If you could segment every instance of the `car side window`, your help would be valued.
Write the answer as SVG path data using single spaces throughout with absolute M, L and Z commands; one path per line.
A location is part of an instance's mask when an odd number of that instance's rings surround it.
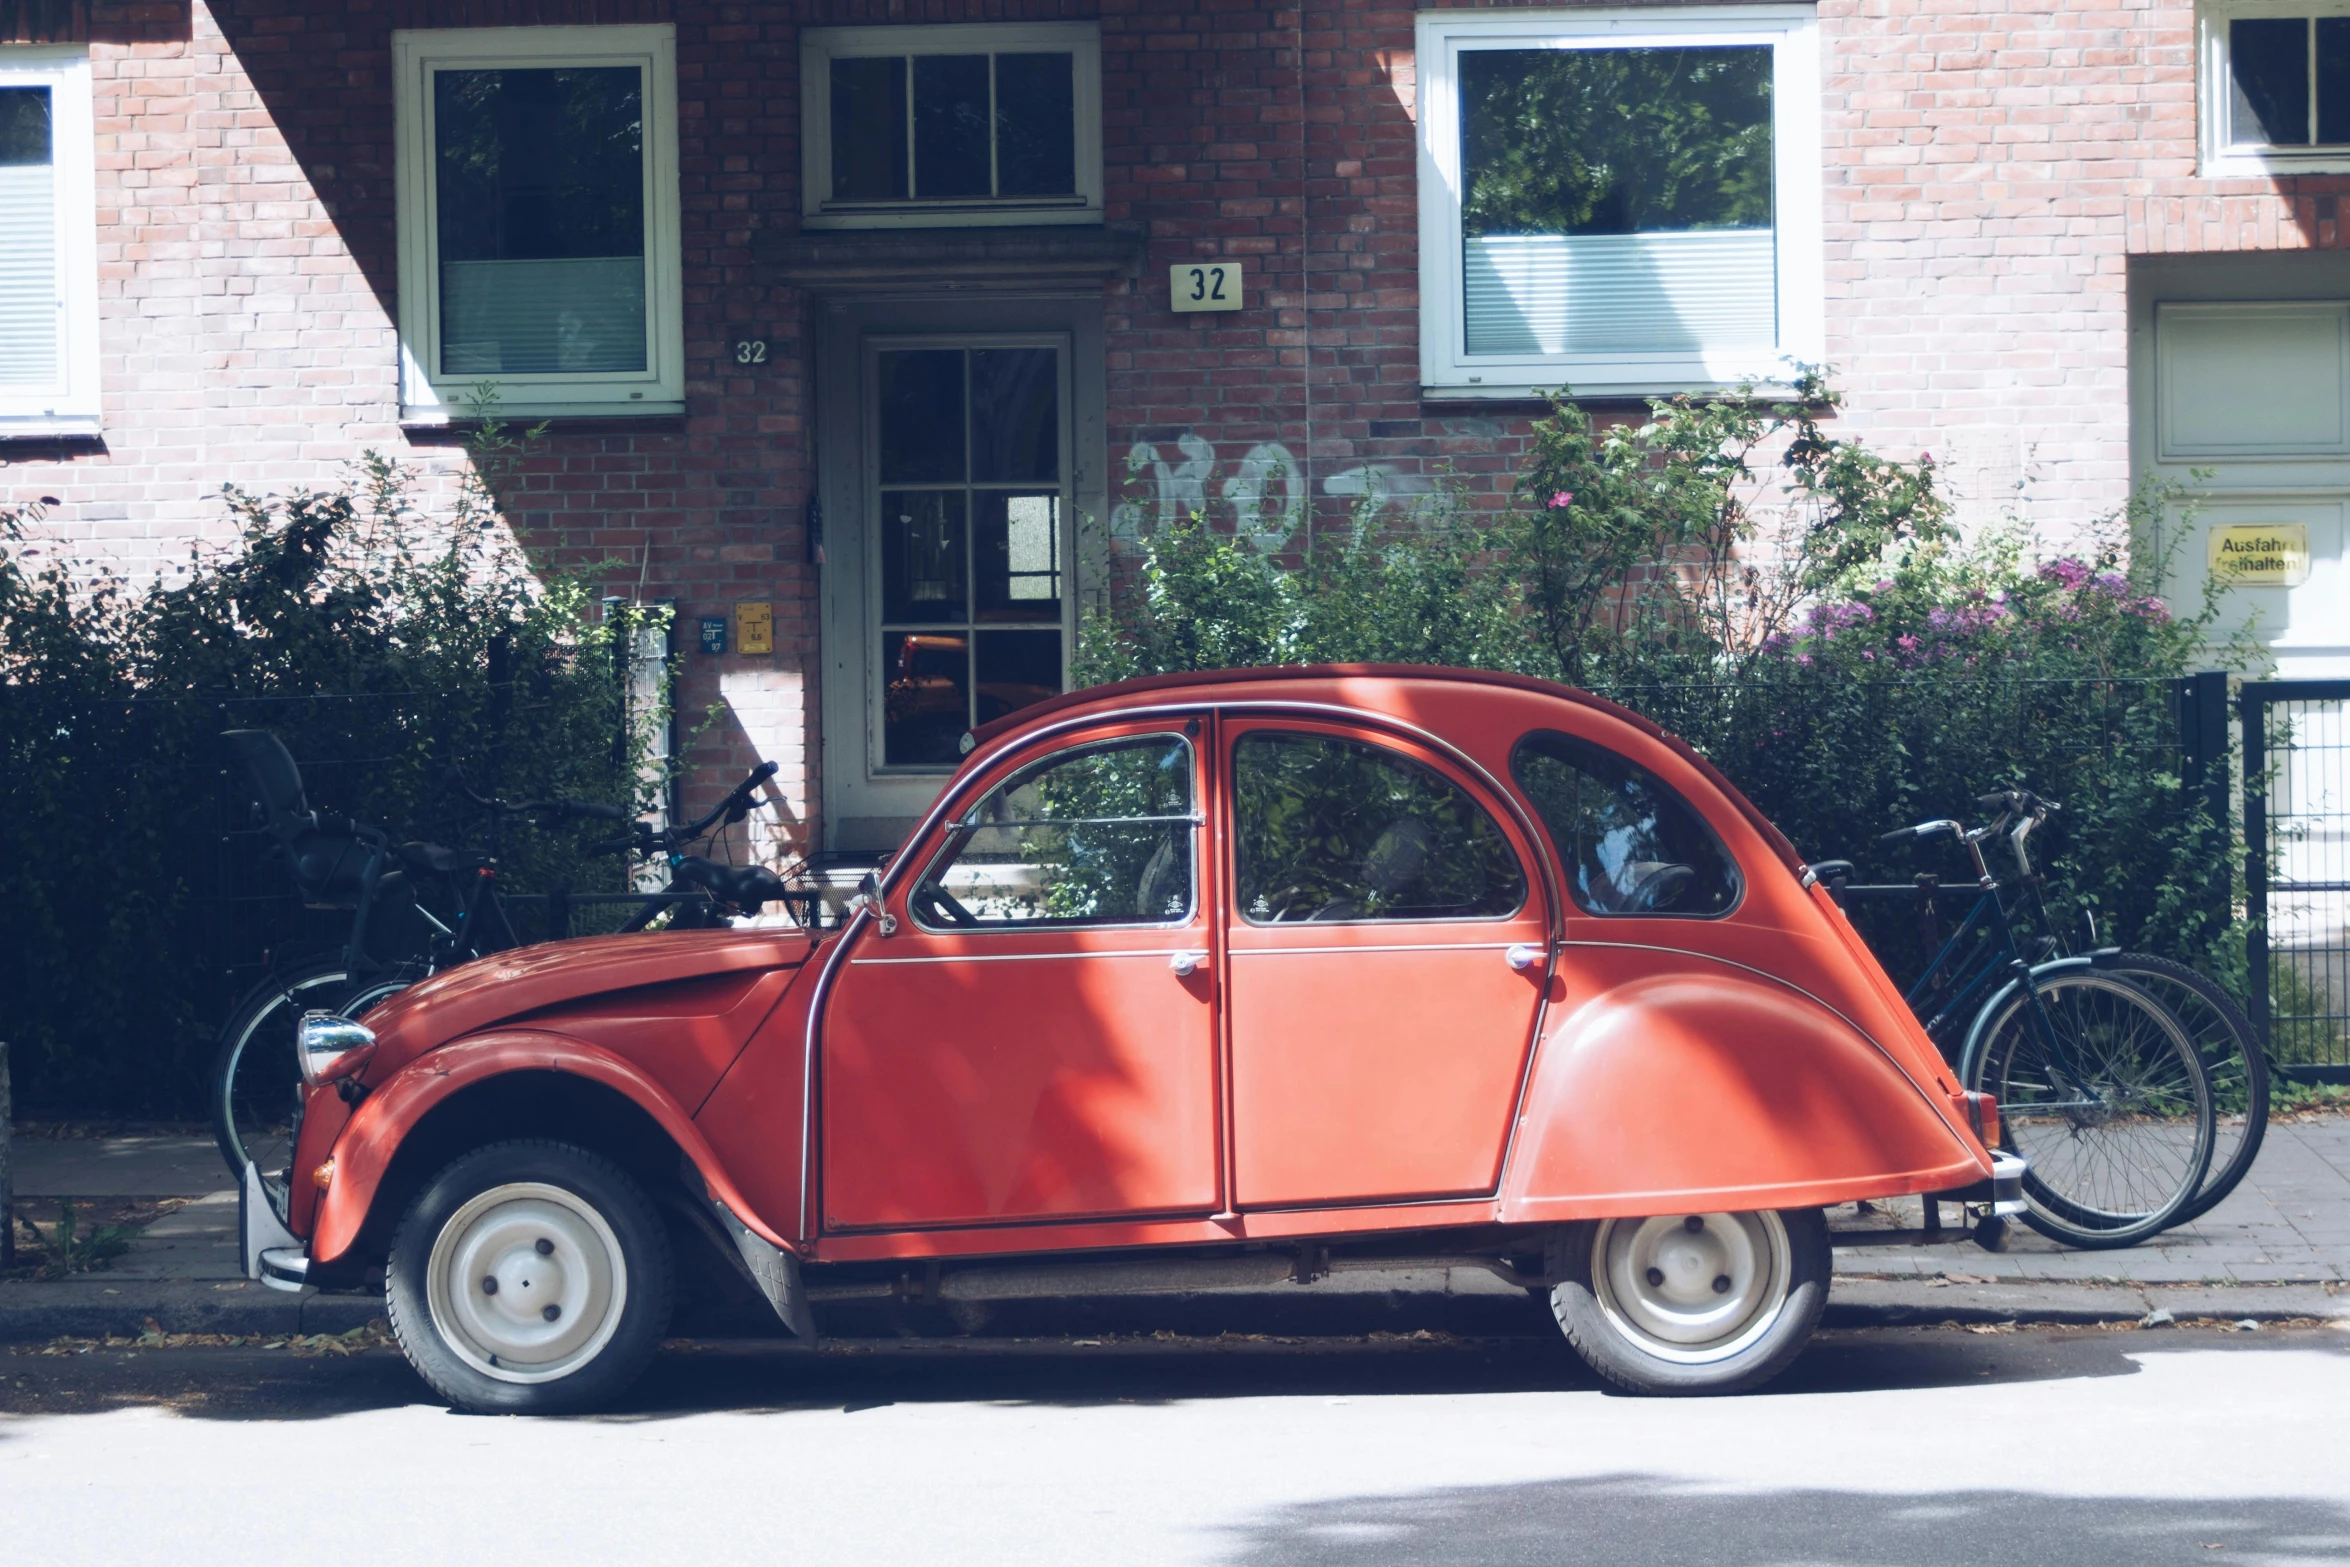
M 1499 918 L 1517 911 L 1527 894 L 1524 870 L 1497 821 L 1465 791 L 1423 764 L 1380 746 L 1319 734 L 1253 730 L 1240 736 L 1233 749 L 1237 898 L 1240 913 L 1252 923 Z
M 1512 774 L 1546 827 L 1566 872 L 1571 897 L 1583 912 L 1600 915 L 1705 917 L 1725 913 L 1737 903 L 1741 886 L 1735 862 L 1692 806 L 1651 772 L 1604 748 L 1556 731 L 1537 731 L 1520 740 L 1512 755 Z
M 1184 922 L 1195 907 L 1193 750 L 1181 736 L 1152 735 L 1079 748 L 1026 769 L 993 790 L 961 820 L 908 901 L 917 923 L 931 930 Z

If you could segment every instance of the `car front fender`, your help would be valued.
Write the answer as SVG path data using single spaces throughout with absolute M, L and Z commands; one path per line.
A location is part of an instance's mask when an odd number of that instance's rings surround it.
M 1501 1217 L 1508 1222 L 1822 1206 L 1861 1198 L 1953 1189 L 1987 1177 L 1991 1159 L 1963 1130 L 1963 1104 L 1943 1107 L 1889 1055 L 1824 1003 L 1767 977 L 1723 965 L 1719 969 L 1655 973 L 1608 987 L 1567 1012 L 1540 1044 L 1503 1186 Z
M 615 1091 L 643 1111 L 678 1145 L 713 1194 L 762 1240 L 789 1251 L 792 1243 L 766 1225 L 736 1189 L 713 1149 L 682 1106 L 642 1068 L 607 1050 L 561 1034 L 514 1029 L 462 1040 L 416 1058 L 368 1094 L 351 1116 L 333 1146 L 333 1175 L 318 1201 L 308 1252 L 313 1261 L 330 1264 L 347 1252 L 368 1220 L 388 1170 L 407 1136 L 435 1108 L 468 1089 L 503 1075 L 524 1072 L 568 1073 Z

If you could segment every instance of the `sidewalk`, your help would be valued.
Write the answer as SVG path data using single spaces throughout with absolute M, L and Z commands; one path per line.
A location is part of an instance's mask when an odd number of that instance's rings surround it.
M 2319 1318 L 2350 1323 L 2350 1116 L 2329 1115 L 2273 1125 L 2251 1178 L 2211 1215 L 2138 1248 L 2105 1252 L 2067 1252 L 2017 1224 L 2004 1253 L 1992 1254 L 1962 1240 L 1936 1247 L 1840 1247 L 1829 1325 L 2133 1322 L 2162 1310 L 2176 1318 L 2266 1321 Z M 108 1266 L 65 1280 L 0 1282 L 0 1342 L 68 1335 L 136 1334 L 149 1317 L 168 1332 L 291 1334 L 347 1331 L 382 1313 L 378 1296 L 275 1292 L 238 1274 L 237 1201 L 210 1138 L 185 1134 L 60 1140 L 18 1136 L 13 1151 L 20 1208 L 47 1215 L 56 1200 L 177 1201 Z M 1289 1286 L 1231 1296 L 1030 1303 L 991 1310 L 985 1332 L 1119 1331 L 1146 1317 L 1149 1328 L 1213 1332 L 1229 1320 L 1263 1331 L 1327 1333 L 1437 1329 L 1467 1333 L 1524 1333 L 1530 1320 L 1525 1295 L 1479 1269 L 1347 1275 L 1308 1291 Z M 1916 1204 L 1879 1214 L 1877 1222 L 1916 1223 Z M 1857 1221 L 1848 1207 L 1829 1216 L 1840 1229 Z

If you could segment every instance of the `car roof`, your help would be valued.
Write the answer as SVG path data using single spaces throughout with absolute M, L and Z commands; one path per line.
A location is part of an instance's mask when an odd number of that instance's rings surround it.
M 1342 698 L 1347 682 L 1366 680 L 1428 684 L 1454 683 L 1517 691 L 1590 709 L 1630 726 L 1664 744 L 1698 770 L 1755 829 L 1789 868 L 1801 872 L 1803 860 L 1785 836 L 1709 761 L 1688 744 L 1642 714 L 1579 688 L 1514 673 L 1443 666 L 1379 663 L 1280 665 L 1150 675 L 1067 692 L 981 725 L 971 732 L 968 753 L 1033 726 L 1073 717 L 1111 716 L 1128 707 L 1173 702 L 1213 703 L 1235 697 L 1234 687 L 1273 683 L 1328 687 L 1313 696 Z

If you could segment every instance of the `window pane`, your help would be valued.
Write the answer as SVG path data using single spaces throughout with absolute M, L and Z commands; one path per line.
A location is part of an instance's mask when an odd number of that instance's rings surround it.
M 2237 145 L 2305 145 L 2309 143 L 2308 19 L 2238 19 L 2230 22 L 2229 45 L 2231 80 L 2230 141 Z
M 892 766 L 951 766 L 960 761 L 960 738 L 969 728 L 969 645 L 964 635 L 931 633 L 884 633 L 882 655 L 884 675 L 884 764 Z
M 1522 739 L 1511 758 L 1513 775 L 1543 821 L 1567 874 L 1570 892 L 1578 907 L 1593 914 L 1703 916 L 1724 912 L 1736 902 L 1740 885 L 1734 863 L 1690 805 L 1646 770 L 1602 748 L 1556 732 L 1541 731 Z
M 50 88 L 44 87 L 0 88 L 0 386 L 28 389 L 55 385 L 60 378 L 56 263 L 55 184 L 52 153 Z
M 830 79 L 831 109 L 832 198 L 837 201 L 904 200 L 907 195 L 906 61 L 903 57 L 834 59 Z
M 879 466 L 881 483 L 960 481 L 965 477 L 963 353 L 957 349 L 884 352 L 878 355 Z
M 1081 751 L 1022 774 L 994 792 L 971 814 L 967 831 L 925 878 L 910 900 L 918 921 L 935 929 L 969 925 L 1179 922 L 1190 918 L 1194 904 L 1191 750 L 1183 739 L 1155 736 Z
M 1060 498 L 1056 495 L 1019 495 L 1000 492 L 980 492 L 973 497 L 976 618 L 983 621 L 1038 621 L 1058 624 L 1061 618 L 1060 544 L 1061 540 Z
M 1463 211 L 1466 346 L 1469 352 L 1521 355 L 1766 347 L 1777 342 L 1775 237 L 1773 231 L 1772 50 L 1767 46 L 1686 48 L 1478 50 L 1460 56 L 1465 195 Z
M 976 722 L 984 724 L 1061 693 L 1061 632 L 1057 631 L 981 631 L 977 633 L 977 685 Z
M 965 495 L 961 492 L 896 491 L 882 494 L 883 620 L 894 623 L 962 623 L 967 617 Z
M 2321 17 L 2316 20 L 2317 66 L 2317 135 L 2319 142 L 2336 145 L 2350 143 L 2350 17 Z
M 988 56 L 968 56 L 918 56 L 913 59 L 913 77 L 916 197 L 925 200 L 984 198 L 990 194 L 989 93 Z
M 1237 896 L 1242 913 L 1251 923 L 1501 917 L 1520 907 L 1526 893 L 1522 869 L 1497 823 L 1467 794 L 1422 764 L 1370 744 L 1316 735 L 1257 732 L 1243 735 L 1234 747 Z
M 979 482 L 1059 481 L 1057 352 L 1049 348 L 974 350 L 971 355 L 972 437 L 973 478 Z
M 1074 117 L 1073 56 L 1062 54 L 1008 54 L 996 56 L 998 193 L 1005 197 L 1073 195 L 1076 191 Z
M 434 73 L 438 245 L 441 280 L 441 372 L 447 374 L 640 371 L 646 368 L 645 221 L 641 71 L 634 67 L 443 71 Z

